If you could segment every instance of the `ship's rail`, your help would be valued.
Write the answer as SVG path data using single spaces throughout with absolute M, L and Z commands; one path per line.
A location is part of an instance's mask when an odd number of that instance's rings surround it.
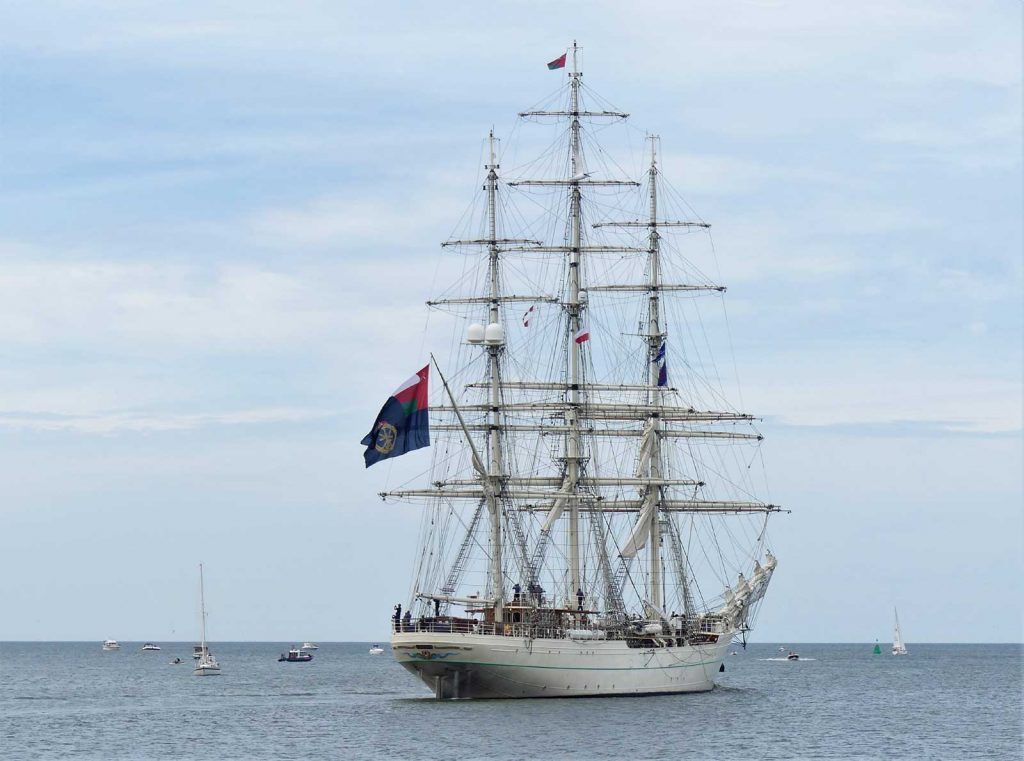
M 538 623 L 526 621 L 492 622 L 447 616 L 425 617 L 396 621 L 392 616 L 391 623 L 392 633 L 429 633 L 501 636 L 524 639 L 567 639 L 580 641 L 623 640 L 636 647 L 651 647 L 675 644 L 716 642 L 731 631 L 727 621 L 719 615 L 709 614 L 688 622 L 683 618 L 673 619 L 671 623 L 652 624 L 639 618 L 622 620 L 613 623 L 588 620 L 575 620 L 570 625 L 555 623 Z

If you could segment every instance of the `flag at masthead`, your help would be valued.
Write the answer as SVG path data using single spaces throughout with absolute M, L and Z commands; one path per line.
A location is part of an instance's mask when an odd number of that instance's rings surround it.
M 552 70 L 566 67 L 567 53 L 563 53 L 561 56 L 555 59 L 547 64 L 547 69 Z

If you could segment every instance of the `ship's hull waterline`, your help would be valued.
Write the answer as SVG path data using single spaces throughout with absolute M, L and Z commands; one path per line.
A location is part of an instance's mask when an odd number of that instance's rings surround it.
M 485 634 L 443 634 L 427 632 L 395 633 L 392 638 L 392 652 L 399 663 L 422 680 L 440 699 L 463 698 L 503 698 L 582 697 L 700 692 L 711 690 L 731 640 L 729 635 L 722 635 L 717 643 L 653 648 L 631 648 L 622 640 L 527 639 Z

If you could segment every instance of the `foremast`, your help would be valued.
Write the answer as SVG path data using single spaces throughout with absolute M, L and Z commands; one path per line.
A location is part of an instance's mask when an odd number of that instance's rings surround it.
M 480 475 L 488 482 L 485 487 L 490 529 L 490 563 L 489 576 L 491 591 L 494 601 L 494 618 L 496 622 L 502 622 L 505 595 L 502 556 L 502 511 L 499 495 L 503 481 L 502 437 L 500 403 L 501 375 L 499 356 L 503 343 L 487 343 L 489 392 L 491 407 L 491 422 L 488 438 L 488 458 L 487 473 Z M 488 311 L 488 326 L 500 324 L 500 308 L 499 249 L 497 237 L 497 214 L 496 207 L 498 178 L 493 129 L 488 135 L 489 159 L 486 185 L 487 201 L 490 300 Z

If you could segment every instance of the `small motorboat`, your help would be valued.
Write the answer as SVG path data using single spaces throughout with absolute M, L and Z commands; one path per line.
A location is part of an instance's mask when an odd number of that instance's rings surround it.
M 151 643 L 145 643 L 141 649 L 143 651 L 159 651 L 162 649 L 158 645 Z
M 782 646 L 781 645 L 778 649 L 779 652 L 786 652 L 786 648 Z
M 102 644 L 102 649 L 105 651 L 115 651 L 121 649 L 119 644 L 116 640 L 110 639 L 106 639 Z
M 318 643 L 310 642 L 304 642 L 301 648 L 303 650 L 315 650 L 319 649 Z
M 299 648 L 291 648 L 287 654 L 282 653 L 278 659 L 278 662 L 310 662 L 313 658 L 313 653 L 304 652 Z
M 786 657 L 788 661 L 796 661 L 800 658 L 799 654 L 793 651 L 789 651 Z
M 384 649 L 376 644 L 369 649 L 369 655 L 380 655 L 384 653 Z
M 176 657 L 173 661 L 170 662 L 170 665 L 179 665 L 183 663 L 182 659 L 180 657 Z

